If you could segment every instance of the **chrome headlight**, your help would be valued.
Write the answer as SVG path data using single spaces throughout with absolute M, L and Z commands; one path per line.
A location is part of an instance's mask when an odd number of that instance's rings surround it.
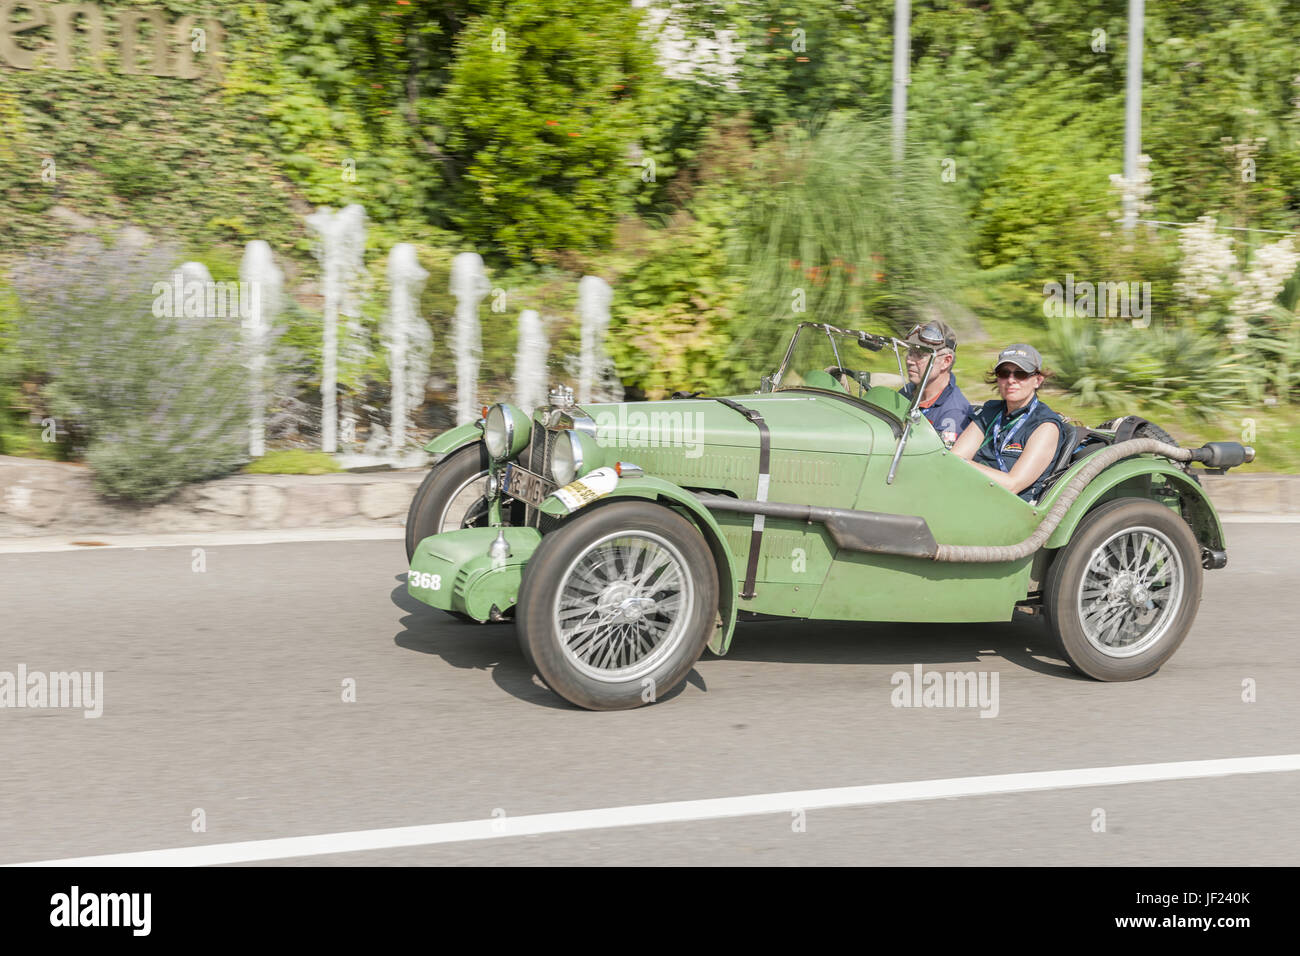
M 512 458 L 520 453 L 527 444 L 530 436 L 531 422 L 527 415 L 513 406 L 503 403 L 490 406 L 485 417 L 484 430 L 484 442 L 490 458 L 497 461 Z
M 490 457 L 496 461 L 504 458 L 512 442 L 513 423 L 502 405 L 498 404 L 491 407 L 487 413 L 484 429 L 484 441 Z
M 604 457 L 598 444 L 592 436 L 575 429 L 565 429 L 557 438 L 551 454 L 551 476 L 561 485 L 567 484 L 577 478 L 585 475 L 604 464 Z
M 560 485 L 567 485 L 577 477 L 583 465 L 582 449 L 572 430 L 566 430 L 557 439 L 552 452 L 551 461 L 552 475 Z

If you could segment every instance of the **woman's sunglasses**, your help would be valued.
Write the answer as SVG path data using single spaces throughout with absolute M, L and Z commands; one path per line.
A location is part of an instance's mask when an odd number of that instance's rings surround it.
M 995 375 L 997 379 L 1008 379 L 1014 376 L 1017 381 L 1023 381 L 1038 373 L 1034 372 L 1028 372 L 1017 367 L 1005 366 L 995 369 Z

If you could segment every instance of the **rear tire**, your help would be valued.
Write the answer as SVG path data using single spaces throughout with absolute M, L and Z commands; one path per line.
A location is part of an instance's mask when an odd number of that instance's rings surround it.
M 651 703 L 680 684 L 697 661 L 714 630 L 719 591 L 717 570 L 710 549 L 693 523 L 665 506 L 643 501 L 606 503 L 571 519 L 544 538 L 524 569 L 517 608 L 518 635 L 523 652 L 548 687 L 574 704 L 590 710 L 630 709 Z
M 1169 508 L 1147 499 L 1126 498 L 1106 503 L 1085 516 L 1048 571 L 1044 597 L 1047 620 L 1072 668 L 1102 682 L 1136 680 L 1152 674 L 1176 652 L 1193 624 L 1201 600 L 1203 575 L 1198 543 L 1185 521 Z

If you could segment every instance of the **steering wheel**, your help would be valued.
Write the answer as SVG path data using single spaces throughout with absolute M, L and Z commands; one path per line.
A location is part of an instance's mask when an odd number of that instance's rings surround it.
M 862 371 L 845 368 L 837 366 L 827 367 L 825 371 L 836 379 L 842 385 L 844 384 L 842 380 L 846 378 L 850 379 L 857 383 L 862 389 L 870 389 L 870 373 L 867 371 Z

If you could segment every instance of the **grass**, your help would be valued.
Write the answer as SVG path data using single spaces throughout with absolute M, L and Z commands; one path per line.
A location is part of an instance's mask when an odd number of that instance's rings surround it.
M 243 472 L 250 474 L 286 474 L 315 475 L 338 472 L 342 470 L 338 463 L 330 456 L 322 452 L 302 449 L 290 449 L 272 451 L 245 466 Z

